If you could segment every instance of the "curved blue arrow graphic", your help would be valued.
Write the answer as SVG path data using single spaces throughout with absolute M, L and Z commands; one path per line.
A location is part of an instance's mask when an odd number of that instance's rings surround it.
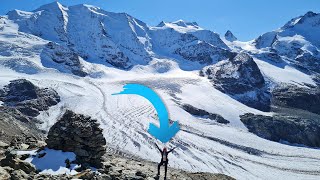
M 154 123 L 150 123 L 149 127 L 148 132 L 163 143 L 164 143 L 168 142 L 171 138 L 175 136 L 178 131 L 180 130 L 178 122 L 176 120 L 170 127 L 168 113 L 166 107 L 160 97 L 151 89 L 145 86 L 138 84 L 128 84 L 123 87 L 125 89 L 119 93 L 111 94 L 113 95 L 128 94 L 132 94 L 139 95 L 149 100 L 152 104 L 156 110 L 159 118 L 160 123 L 160 127 L 157 127 Z

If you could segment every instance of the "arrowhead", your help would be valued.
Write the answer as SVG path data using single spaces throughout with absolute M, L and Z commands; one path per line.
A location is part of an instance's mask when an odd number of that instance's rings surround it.
M 163 143 L 169 142 L 171 138 L 175 136 L 176 133 L 180 130 L 178 122 L 175 121 L 172 125 L 167 128 L 160 127 L 160 128 L 155 125 L 151 123 L 150 124 L 148 132 Z

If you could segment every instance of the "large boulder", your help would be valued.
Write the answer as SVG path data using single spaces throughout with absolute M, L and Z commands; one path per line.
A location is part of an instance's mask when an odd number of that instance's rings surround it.
M 242 52 L 237 55 L 233 58 L 226 60 L 221 61 L 214 65 L 205 67 L 200 73 L 203 75 L 208 77 L 212 81 L 215 88 L 229 95 L 243 103 L 251 107 L 266 111 L 270 110 L 270 95 L 266 87 L 264 78 L 257 65 L 254 61 L 252 57 L 247 54 Z
M 249 131 L 263 138 L 277 142 L 282 141 L 286 141 L 293 144 L 302 144 L 307 146 L 316 147 L 320 147 L 320 117 L 310 118 L 307 116 L 302 117 L 294 115 L 277 114 L 273 116 L 256 115 L 249 113 L 240 116 L 241 121 L 245 124 Z
M 12 80 L 8 85 L 4 87 L 4 89 L 0 91 L 0 101 L 2 101 L 4 106 L 13 107 L 17 109 L 22 113 L 28 116 L 34 117 L 38 116 L 40 111 L 48 110 L 50 106 L 56 105 L 60 100 L 58 93 L 54 90 L 50 88 L 40 88 L 36 86 L 31 82 L 25 79 L 18 79 L 16 80 Z
M 57 121 L 50 129 L 48 133 L 48 138 L 46 141 L 48 148 L 66 151 L 75 153 L 77 157 L 77 161 L 82 164 L 87 163 L 93 166 L 97 167 L 101 166 L 102 157 L 106 152 L 106 141 L 103 135 L 102 130 L 96 120 L 90 118 L 90 117 L 74 113 L 73 111 L 67 110 L 60 120 Z

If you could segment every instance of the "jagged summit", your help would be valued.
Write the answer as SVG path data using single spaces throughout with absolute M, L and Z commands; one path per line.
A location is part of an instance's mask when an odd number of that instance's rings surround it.
M 64 6 L 60 3 L 56 1 L 52 2 L 48 4 L 43 5 L 38 8 L 32 12 L 34 12 L 44 10 L 50 10 L 48 11 L 57 10 L 67 10 L 67 7 Z
M 302 24 L 314 26 L 319 26 L 320 24 L 320 15 L 319 13 L 315 13 L 311 11 L 308 11 L 307 13 L 303 15 L 292 19 L 288 22 L 281 28 L 279 29 L 284 30 L 290 28 L 292 28 L 297 25 Z
M 162 21 L 155 27 L 162 27 L 168 25 L 174 25 L 187 28 L 189 26 L 196 27 L 194 28 L 199 28 L 199 25 L 195 22 L 184 22 L 186 21 L 179 19 L 181 20 L 179 20 L 172 22 L 168 22 Z
M 172 22 L 168 22 L 162 21 L 155 27 L 164 28 L 172 28 L 179 31 L 186 31 L 184 32 L 191 31 L 202 30 L 201 26 L 200 28 L 199 25 L 195 22 L 187 22 L 183 20 L 179 19 L 181 20 L 174 21 Z
M 313 17 L 319 15 L 319 13 L 316 13 L 312 11 L 308 11 L 304 16 L 305 17 Z
M 304 21 L 305 20 L 306 20 L 310 18 L 316 18 L 316 20 L 319 20 L 320 18 L 320 13 L 316 13 L 312 11 L 308 11 L 307 13 L 300 17 L 302 18 L 299 20 L 300 21 L 296 23 L 300 24 L 298 23 L 303 23 Z M 317 25 L 319 25 L 318 23 Z
M 231 42 L 238 40 L 237 39 L 234 35 L 229 29 L 225 34 L 224 36 L 226 40 L 227 40 Z
M 185 27 L 191 26 L 195 27 L 199 27 L 197 23 L 195 22 L 186 22 L 180 19 L 180 20 L 172 22 L 170 23 L 173 24 L 174 24 L 178 26 Z
M 175 24 L 175 25 L 183 27 L 187 27 L 187 25 L 184 21 L 180 19 L 181 20 L 176 20 L 178 21 L 171 22 L 171 24 Z
M 162 27 L 166 25 L 167 24 L 163 21 L 162 21 L 155 27 Z

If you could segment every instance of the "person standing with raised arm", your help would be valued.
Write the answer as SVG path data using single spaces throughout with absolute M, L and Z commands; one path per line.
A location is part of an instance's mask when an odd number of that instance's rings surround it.
M 159 164 L 158 165 L 158 170 L 157 177 L 161 176 L 160 175 L 160 168 L 163 164 L 165 167 L 165 173 L 164 180 L 166 180 L 167 174 L 168 158 L 168 154 L 173 151 L 176 147 L 168 151 L 166 147 L 162 148 L 164 149 L 162 151 L 156 143 L 155 144 L 161 155 L 161 160 Z

